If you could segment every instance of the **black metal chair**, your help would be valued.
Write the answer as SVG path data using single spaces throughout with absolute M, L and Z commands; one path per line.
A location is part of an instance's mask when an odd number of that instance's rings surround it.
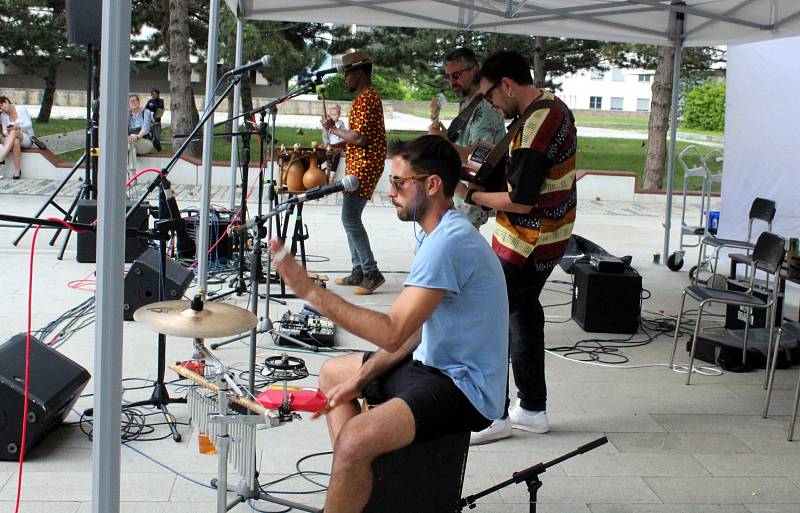
M 695 285 L 690 285 L 683 290 L 681 304 L 676 325 L 674 340 L 669 367 L 673 368 L 684 305 L 687 295 L 699 302 L 695 328 L 692 340 L 686 385 L 690 384 L 698 337 L 704 309 L 708 304 L 717 303 L 740 306 L 748 309 L 746 317 L 742 356 L 745 364 L 751 309 L 766 309 L 769 320 L 769 337 L 767 353 L 767 368 L 769 368 L 769 356 L 771 351 L 772 333 L 775 318 L 773 305 L 779 292 L 779 274 L 785 255 L 785 238 L 769 232 L 763 232 L 759 237 L 754 247 L 750 260 L 750 265 L 754 268 L 749 281 L 749 288 L 744 292 L 716 289 Z M 768 273 L 766 285 L 769 290 L 769 275 L 773 275 L 774 281 L 766 300 L 760 298 L 752 293 L 756 288 L 755 278 L 757 269 Z
M 767 418 L 772 391 L 774 384 L 774 376 L 783 333 L 788 334 L 796 339 L 800 340 L 800 322 L 789 322 L 784 324 L 779 328 L 774 353 L 772 357 L 772 364 L 769 371 L 769 377 L 763 417 Z M 800 402 L 800 375 L 799 375 L 795 393 L 793 410 L 790 418 L 788 434 L 788 441 L 792 441 L 795 427 L 798 409 L 798 405 Z
M 718 267 L 719 252 L 723 248 L 733 248 L 747 251 L 748 255 L 754 249 L 755 245 L 752 241 L 753 225 L 754 221 L 762 221 L 767 223 L 767 231 L 772 231 L 772 222 L 775 216 L 776 210 L 776 205 L 774 201 L 762 198 L 755 198 L 751 205 L 749 216 L 747 239 L 743 240 L 718 238 L 712 234 L 706 233 L 705 237 L 701 240 L 698 253 L 698 260 L 693 277 L 692 284 L 696 286 L 702 265 L 706 246 L 713 248 L 713 259 L 708 259 L 707 263 L 713 260 L 713 264 L 710 268 L 711 275 L 710 283 L 717 274 L 716 271 Z

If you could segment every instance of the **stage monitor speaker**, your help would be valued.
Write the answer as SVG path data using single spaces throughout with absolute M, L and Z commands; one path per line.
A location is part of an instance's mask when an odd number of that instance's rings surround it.
M 642 285 L 641 276 L 628 267 L 621 273 L 606 273 L 597 271 L 588 263 L 578 262 L 575 266 L 572 308 L 572 317 L 586 332 L 634 334 L 638 331 Z
M 102 0 L 66 0 L 65 6 L 65 10 L 67 25 L 67 35 L 69 43 L 81 45 L 91 45 L 99 50 L 101 43 L 101 14 Z
M 469 433 L 457 433 L 419 444 L 415 443 L 407 447 L 380 456 L 373 463 L 373 484 L 371 496 L 363 513 L 439 513 L 456 511 L 460 499 L 469 448 Z
M 78 263 L 96 263 L 96 236 L 94 232 L 87 231 L 77 234 L 77 253 L 76 258 Z M 83 199 L 78 202 L 76 216 L 76 222 L 85 223 L 93 223 L 97 217 L 97 204 L 96 200 Z M 133 237 L 125 237 L 125 263 L 132 263 L 148 246 L 148 240 Z M 127 221 L 126 226 L 140 230 L 147 230 L 149 225 L 149 219 L 148 215 L 149 203 L 144 202 Z M 129 201 L 126 206 L 126 211 L 135 204 Z
M 134 262 L 125 277 L 124 286 L 124 320 L 133 320 L 133 314 L 137 308 L 159 301 L 160 263 L 160 255 L 158 251 L 148 247 Z M 165 261 L 166 283 L 165 300 L 180 300 L 184 293 L 194 278 L 194 273 L 169 258 Z
M 747 316 L 747 308 L 736 305 L 726 305 L 725 328 L 734 330 L 737 329 L 744 329 Z M 752 309 L 750 313 L 750 328 L 767 328 L 767 309 Z M 779 294 L 776 305 L 773 311 L 775 318 L 775 327 L 780 326 L 782 322 L 783 300 L 783 295 Z M 743 292 L 747 291 L 749 283 L 744 283 L 733 280 L 728 280 L 727 283 L 728 290 Z M 763 289 L 756 289 L 752 294 L 764 301 L 768 301 L 770 292 Z
M 65 418 L 80 395 L 90 378 L 90 374 L 82 367 L 60 353 L 32 337 L 30 361 L 28 419 L 25 449 L 25 455 Z M 20 333 L 0 345 L 0 460 L 18 460 L 21 446 L 21 436 L 24 401 L 24 387 L 26 344 L 26 334 Z

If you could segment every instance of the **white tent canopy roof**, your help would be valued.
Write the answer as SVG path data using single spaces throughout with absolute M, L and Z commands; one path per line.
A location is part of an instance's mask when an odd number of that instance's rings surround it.
M 800 34 L 800 3 L 795 0 L 685 0 L 682 5 L 671 5 L 673 1 L 655 0 L 437 0 L 430 1 L 408 0 L 225 0 L 233 12 L 243 19 L 275 20 L 305 22 L 323 20 L 330 23 L 376 26 L 399 26 L 450 29 L 462 29 L 556 37 L 569 37 L 598 40 L 673 45 L 669 29 L 670 11 L 685 14 L 683 46 L 710 46 L 741 43 L 791 36 Z

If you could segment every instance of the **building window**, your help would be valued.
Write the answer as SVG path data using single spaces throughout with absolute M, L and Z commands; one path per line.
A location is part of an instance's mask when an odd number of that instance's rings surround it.
M 612 70 L 612 80 L 615 81 L 623 82 L 625 78 L 623 72 L 623 70 L 619 68 L 616 68 Z
M 611 98 L 610 109 L 613 111 L 622 111 L 623 109 L 623 97 L 613 97 Z
M 604 76 L 604 72 L 598 69 L 593 68 L 592 70 L 591 68 L 591 79 L 594 80 L 603 80 Z
M 648 74 L 640 74 L 639 77 L 639 82 L 651 82 L 652 78 L 652 75 Z
M 649 112 L 650 110 L 650 104 L 651 100 L 647 98 L 638 98 L 637 101 L 637 111 L 640 112 Z
M 600 96 L 590 96 L 590 109 L 593 109 L 598 110 L 602 109 L 602 97 Z

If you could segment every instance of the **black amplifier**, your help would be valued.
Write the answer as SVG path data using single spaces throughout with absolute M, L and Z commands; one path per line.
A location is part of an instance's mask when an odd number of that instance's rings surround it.
M 747 317 L 747 308 L 736 305 L 726 305 L 725 328 L 730 329 L 744 329 Z M 750 313 L 750 328 L 763 328 L 767 327 L 767 309 L 752 309 Z M 779 296 L 774 309 L 775 327 L 780 326 L 782 321 L 783 297 Z M 733 280 L 728 280 L 727 284 L 728 290 L 742 292 L 748 290 L 748 284 Z M 764 301 L 767 301 L 771 292 L 765 289 L 756 288 L 753 294 Z
M 231 260 L 233 255 L 233 243 L 228 229 L 232 222 L 234 216 L 233 212 L 226 210 L 212 210 L 209 215 L 209 233 L 208 248 L 210 251 L 209 256 L 209 260 L 213 262 L 221 260 Z M 192 239 L 197 245 L 197 233 L 199 229 L 199 213 L 192 213 L 184 218 L 186 229 Z
M 635 334 L 638 330 L 641 306 L 642 277 L 629 267 L 618 273 L 598 272 L 590 263 L 578 262 L 575 266 L 572 305 L 572 318 L 587 332 Z

